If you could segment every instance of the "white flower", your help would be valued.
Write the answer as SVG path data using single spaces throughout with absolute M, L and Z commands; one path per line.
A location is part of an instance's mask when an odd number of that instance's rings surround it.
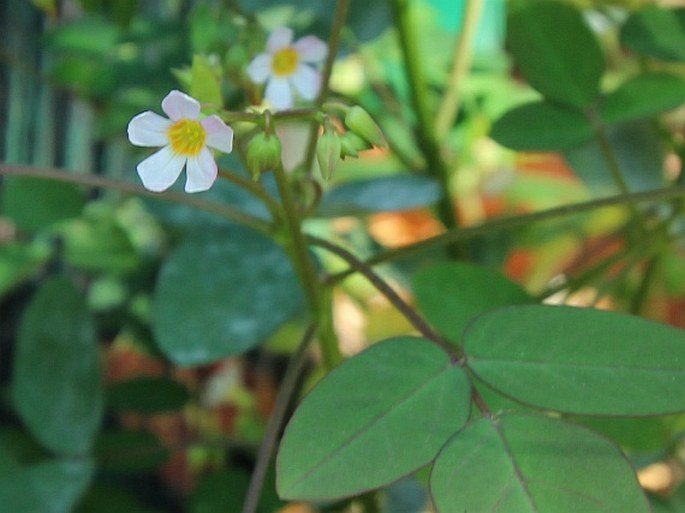
M 323 62 L 327 52 L 327 45 L 315 36 L 306 36 L 292 44 L 293 32 L 290 28 L 281 27 L 274 30 L 270 35 L 267 41 L 267 52 L 258 55 L 252 60 L 247 69 L 247 74 L 254 83 L 261 84 L 267 82 L 265 93 L 265 98 L 278 110 L 290 109 L 293 105 L 293 89 L 295 89 L 304 100 L 313 100 L 319 92 L 321 85 L 321 74 L 311 65 Z
M 179 91 L 173 90 L 162 100 L 162 109 L 167 115 L 169 119 L 150 111 L 143 112 L 132 119 L 128 126 L 128 136 L 131 143 L 138 146 L 163 148 L 138 164 L 137 170 L 145 189 L 157 192 L 165 190 L 175 182 L 185 166 L 186 170 L 185 192 L 198 192 L 210 189 L 217 176 L 217 165 L 209 148 L 213 148 L 226 153 L 231 153 L 233 142 L 233 130 L 217 116 L 213 115 L 200 120 L 200 103 L 193 98 Z

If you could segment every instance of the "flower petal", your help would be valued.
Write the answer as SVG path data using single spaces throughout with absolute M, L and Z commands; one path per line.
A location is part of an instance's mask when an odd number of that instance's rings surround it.
M 260 84 L 264 83 L 271 74 L 272 54 L 263 53 L 258 55 L 251 61 L 246 70 L 249 78 L 255 83 Z
M 223 120 L 216 115 L 212 115 L 202 120 L 201 123 L 207 134 L 206 145 L 226 153 L 230 153 L 232 151 L 233 141 L 233 132 L 232 128 L 225 124 Z
M 216 179 L 218 171 L 216 163 L 210 151 L 205 147 L 197 157 L 189 157 L 187 165 L 185 191 L 190 193 L 206 191 L 210 188 Z
M 289 28 L 285 27 L 278 27 L 272 31 L 268 38 L 267 43 L 267 49 L 269 53 L 274 53 L 279 50 L 283 48 L 287 47 L 291 44 L 293 37 L 293 30 Z
M 315 36 L 305 36 L 294 43 L 294 47 L 297 51 L 300 57 L 303 62 L 316 63 L 323 61 L 325 59 L 327 52 L 327 44 Z
M 168 119 L 150 111 L 147 111 L 135 116 L 129 123 L 127 131 L 130 142 L 136 146 L 149 147 L 160 147 L 168 144 L 167 130 L 171 123 Z
M 319 92 L 321 83 L 321 76 L 319 72 L 307 65 L 300 65 L 293 75 L 289 78 L 292 84 L 302 97 L 307 100 L 313 100 Z
M 285 110 L 291 108 L 293 105 L 293 101 L 291 87 L 289 81 L 286 79 L 272 77 L 268 83 L 265 92 L 265 97 L 273 106 L 277 110 Z
M 158 192 L 168 189 L 176 180 L 180 174 L 186 161 L 186 157 L 174 154 L 170 146 L 166 146 L 143 161 L 137 166 L 137 170 L 145 188 L 151 191 Z
M 199 102 L 190 96 L 177 90 L 173 90 L 162 100 L 162 108 L 172 121 L 176 121 L 182 119 L 197 119 L 199 116 L 201 107 Z

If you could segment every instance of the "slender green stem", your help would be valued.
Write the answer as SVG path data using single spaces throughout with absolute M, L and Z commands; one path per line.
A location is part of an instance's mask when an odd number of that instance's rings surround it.
M 630 193 L 629 187 L 621 171 L 618 160 L 612 148 L 603 125 L 600 123 L 596 123 L 595 128 L 596 136 L 601 150 L 613 179 L 618 188 L 621 193 L 626 194 Z
M 255 513 L 257 508 L 267 470 L 275 448 L 278 438 L 283 426 L 288 406 L 292 403 L 297 387 L 298 380 L 304 368 L 307 358 L 307 352 L 316 333 L 317 325 L 312 323 L 306 331 L 296 351 L 291 358 L 279 390 L 275 405 L 267 426 L 266 432 L 258 452 L 254 470 L 252 474 L 245 501 L 243 506 L 242 513 Z
M 311 120 L 316 119 L 319 113 L 319 108 L 299 108 L 275 112 L 271 114 L 272 119 L 277 121 L 298 120 L 307 119 Z M 221 117 L 226 123 L 239 122 L 249 122 L 259 124 L 263 122 L 263 113 L 259 112 L 245 111 L 224 111 L 221 111 Z
M 51 168 L 40 168 L 22 165 L 12 165 L 0 163 L 0 175 L 10 175 L 59 181 L 71 183 L 88 187 L 95 187 L 114 190 L 127 194 L 149 197 L 155 199 L 190 206 L 240 223 L 267 234 L 274 232 L 271 224 L 230 206 L 204 200 L 195 196 L 188 194 L 166 191 L 161 193 L 149 191 L 138 185 L 126 182 L 112 180 L 99 176 L 81 173 L 70 172 Z
M 364 262 L 372 266 L 380 263 L 402 259 L 458 241 L 466 240 L 479 236 L 515 228 L 538 222 L 574 215 L 595 210 L 604 207 L 631 204 L 642 202 L 663 200 L 685 196 L 685 186 L 677 186 L 647 191 L 643 191 L 580 202 L 522 215 L 498 218 L 481 224 L 477 226 L 453 229 L 447 232 L 401 248 L 381 252 Z M 353 268 L 328 278 L 336 282 L 355 272 Z
M 319 291 L 319 281 L 308 251 L 301 227 L 301 221 L 289 180 L 281 165 L 276 167 L 274 174 L 282 203 L 289 234 L 290 241 L 289 248 L 292 252 L 294 264 L 305 290 L 314 318 L 318 318 L 320 304 Z
M 442 139 L 457 120 L 460 104 L 460 88 L 467 73 L 471 62 L 471 49 L 483 4 L 483 0 L 466 0 L 462 25 L 455 47 L 450 77 L 440 107 L 437 112 L 436 129 L 437 136 Z
M 442 197 L 438 204 L 438 215 L 442 223 L 449 229 L 455 228 L 458 224 L 457 211 L 453 203 L 449 170 L 441 156 L 440 148 L 434 126 L 433 116 L 427 102 L 429 94 L 421 67 L 421 56 L 415 37 L 416 31 L 411 22 L 410 9 L 411 0 L 392 0 L 391 4 L 398 32 L 400 47 L 403 55 L 405 70 L 411 97 L 411 101 L 417 120 L 415 132 L 417 144 L 423 155 L 427 165 L 427 172 L 439 180 L 442 190 Z M 457 256 L 462 252 L 458 247 L 453 246 L 450 251 Z
M 342 32 L 345 26 L 350 4 L 350 0 L 337 0 L 328 43 L 328 51 L 326 60 L 322 74 L 321 85 L 316 102 L 317 107 L 321 106 L 328 95 L 330 79 L 335 61 L 339 50 Z M 307 150 L 305 160 L 304 172 L 310 175 L 316 153 L 316 143 L 318 138 L 319 124 L 316 122 L 312 122 L 310 128 Z
M 282 167 L 282 165 L 273 170 L 281 198 L 289 235 L 286 246 L 289 250 L 293 264 L 305 291 L 313 318 L 318 321 L 323 315 L 323 308 L 322 297 L 320 293 L 320 283 L 315 266 L 308 249 L 308 245 L 305 236 L 302 231 L 301 220 L 288 177 Z M 322 349 L 326 366 L 331 369 L 341 362 L 342 358 L 334 339 L 322 336 L 321 343 L 326 346 Z
M 309 235 L 307 239 L 311 244 L 324 249 L 338 256 L 347 262 L 353 269 L 361 274 L 399 310 L 407 319 L 422 335 L 436 344 L 451 355 L 455 361 L 459 360 L 462 356 L 456 347 L 451 344 L 439 334 L 407 303 L 376 273 L 366 264 L 344 248 L 324 239 Z

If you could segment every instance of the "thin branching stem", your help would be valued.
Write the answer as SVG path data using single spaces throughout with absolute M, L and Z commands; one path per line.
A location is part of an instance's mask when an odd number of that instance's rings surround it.
M 531 224 L 588 212 L 604 207 L 617 206 L 652 201 L 658 201 L 685 196 L 685 186 L 678 186 L 606 197 L 562 206 L 527 214 L 494 219 L 476 226 L 452 229 L 444 233 L 404 247 L 381 252 L 365 261 L 365 265 L 373 265 L 405 258 L 458 241 L 467 240 L 481 235 L 490 234 Z M 332 277 L 334 281 L 342 280 L 356 271 L 351 268 L 336 274 Z
M 71 183 L 87 187 L 101 188 L 118 191 L 126 194 L 142 196 L 173 203 L 189 206 L 245 225 L 266 234 L 271 234 L 274 230 L 270 223 L 230 206 L 202 199 L 196 196 L 171 191 L 159 192 L 153 192 L 135 184 L 126 182 L 113 180 L 96 175 L 72 172 L 51 168 L 42 168 L 24 165 L 19 165 L 0 163 L 0 175 L 10 175 L 51 180 Z
M 441 186 L 442 194 L 437 206 L 437 213 L 440 220 L 448 230 L 458 226 L 457 209 L 453 202 L 450 174 L 450 170 L 442 158 L 438 138 L 435 129 L 434 114 L 428 106 L 429 93 L 421 64 L 421 55 L 416 38 L 416 30 L 412 22 L 410 8 L 412 2 L 408 0 L 392 0 L 391 4 L 398 34 L 399 42 L 404 62 L 405 73 L 409 87 L 411 103 L 416 116 L 416 122 L 415 133 L 417 144 L 426 162 L 427 172 L 438 180 Z M 454 243 L 450 243 L 450 253 L 454 256 L 460 256 L 461 248 Z
M 426 338 L 435 343 L 457 360 L 462 356 L 458 350 L 438 333 L 407 303 L 403 300 L 397 292 L 370 267 L 350 252 L 344 248 L 324 239 L 309 235 L 306 240 L 313 245 L 329 251 L 346 261 L 354 270 L 362 275 L 398 309 L 417 330 Z
M 252 474 L 245 501 L 243 506 L 242 513 L 255 513 L 264 483 L 265 478 L 274 450 L 285 420 L 285 416 L 289 406 L 293 401 L 299 379 L 304 369 L 307 359 L 307 352 L 317 331 L 317 324 L 311 324 L 305 333 L 296 351 L 291 358 L 279 390 L 274 409 L 269 419 L 266 431 L 258 452 L 254 470 Z

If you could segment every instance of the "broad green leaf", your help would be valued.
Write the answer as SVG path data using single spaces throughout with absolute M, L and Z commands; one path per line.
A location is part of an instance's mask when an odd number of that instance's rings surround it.
M 117 273 L 126 272 L 136 268 L 140 261 L 136 250 L 127 233 L 115 222 L 114 217 L 85 217 L 65 222 L 55 229 L 54 234 L 62 236 L 64 243 L 64 256 L 68 263 L 76 267 L 96 271 L 103 271 Z
M 220 73 L 208 61 L 207 57 L 200 55 L 194 55 L 192 63 L 191 72 L 190 95 L 208 107 L 212 112 L 222 107 L 223 103 L 223 99 L 221 91 Z
M 685 410 L 685 331 L 640 318 L 614 312 L 572 307 L 527 305 L 502 308 L 483 315 L 472 324 L 464 335 L 464 349 L 467 355 L 467 366 L 483 381 L 500 392 L 524 403 L 551 410 L 590 415 L 649 415 L 673 413 Z
M 580 111 L 548 102 L 542 101 L 525 104 L 514 108 L 494 122 L 490 136 L 497 142 L 502 145 L 515 150 L 542 151 L 551 151 L 568 149 L 578 145 L 592 138 L 594 133 L 591 123 Z
M 301 403 L 287 426 L 277 457 L 277 488 L 281 498 L 318 500 L 349 496 L 390 483 L 428 463 L 453 432 L 461 428 L 469 416 L 470 390 L 468 379 L 462 368 L 451 363 L 446 353 L 425 339 L 401 337 L 376 344 L 342 364 L 323 379 Z
M 76 503 L 85 490 L 92 478 L 94 467 L 90 461 L 70 460 L 54 460 L 40 463 L 7 473 L 0 473 L 0 507 L 3 512 L 12 513 L 71 513 Z
M 431 324 L 445 336 L 455 342 L 459 341 L 466 326 L 471 319 L 487 310 L 501 306 L 534 302 L 532 298 L 518 285 L 497 272 L 470 263 L 450 262 L 431 266 L 417 272 L 414 278 L 414 290 L 418 306 Z
M 679 77 L 666 73 L 643 73 L 625 82 L 615 91 L 606 97 L 601 107 L 601 117 L 606 124 L 619 123 L 650 117 L 673 109 L 685 103 L 685 81 Z
M 581 108 L 591 103 L 598 94 L 599 82 L 604 69 L 604 61 L 601 49 L 592 32 L 583 20 L 581 13 L 569 4 L 555 1 L 537 1 L 524 3 L 512 10 L 508 23 L 508 43 L 516 64 L 528 82 L 548 99 Z
M 35 437 L 45 446 L 56 453 L 68 455 L 81 455 L 89 451 L 100 424 L 103 408 L 100 355 L 93 323 L 82 297 L 66 279 L 54 278 L 43 285 L 30 304 L 20 324 L 18 335 L 18 347 L 15 355 L 12 388 L 12 398 L 18 414 Z
M 9 177 L 4 182 L 2 186 L 2 213 L 9 218 L 20 228 L 29 231 L 36 231 L 46 227 L 58 221 L 79 216 L 85 203 L 85 197 L 81 190 L 71 184 L 47 181 L 42 179 Z
M 396 175 L 365 180 L 358 180 L 343 184 L 331 190 L 325 194 L 319 208 L 318 214 L 327 217 L 361 214 L 373 212 L 400 211 L 431 205 L 439 199 L 440 191 L 438 184 L 430 178 L 411 175 Z
M 166 355 L 179 365 L 193 365 L 210 363 L 224 357 L 241 353 L 263 342 L 286 321 L 301 311 L 303 295 L 286 253 L 270 239 L 253 230 L 238 226 L 205 228 L 190 235 L 171 253 L 162 266 L 155 292 L 153 310 L 153 327 L 159 346 Z
M 626 182 L 631 191 L 650 190 L 664 186 L 663 162 L 664 158 L 663 142 L 653 123 L 647 120 L 636 122 L 624 123 L 607 127 L 607 137 Z M 620 193 L 599 142 L 594 139 L 582 145 L 566 150 L 564 156 L 576 174 L 596 198 L 603 195 Z
M 572 419 L 578 423 L 608 437 L 626 450 L 645 454 L 666 451 L 672 442 L 667 425 L 663 417 L 641 417 L 635 418 L 627 417 L 593 417 L 579 417 Z
M 670 9 L 649 5 L 643 9 L 633 13 L 621 28 L 620 39 L 622 45 L 638 53 L 666 60 L 685 61 L 685 9 Z
M 630 465 L 618 448 L 605 439 L 583 428 L 555 419 L 541 416 L 509 414 L 495 419 L 482 418 L 455 435 L 440 453 L 433 467 L 430 483 L 433 498 L 439 513 L 579 513 L 613 513 L 617 512 L 648 513 L 649 507 Z
M 190 400 L 190 394 L 187 388 L 177 381 L 163 377 L 141 377 L 116 383 L 110 387 L 108 394 L 109 406 L 114 409 L 145 414 L 157 413 L 167 411 L 179 410 Z

